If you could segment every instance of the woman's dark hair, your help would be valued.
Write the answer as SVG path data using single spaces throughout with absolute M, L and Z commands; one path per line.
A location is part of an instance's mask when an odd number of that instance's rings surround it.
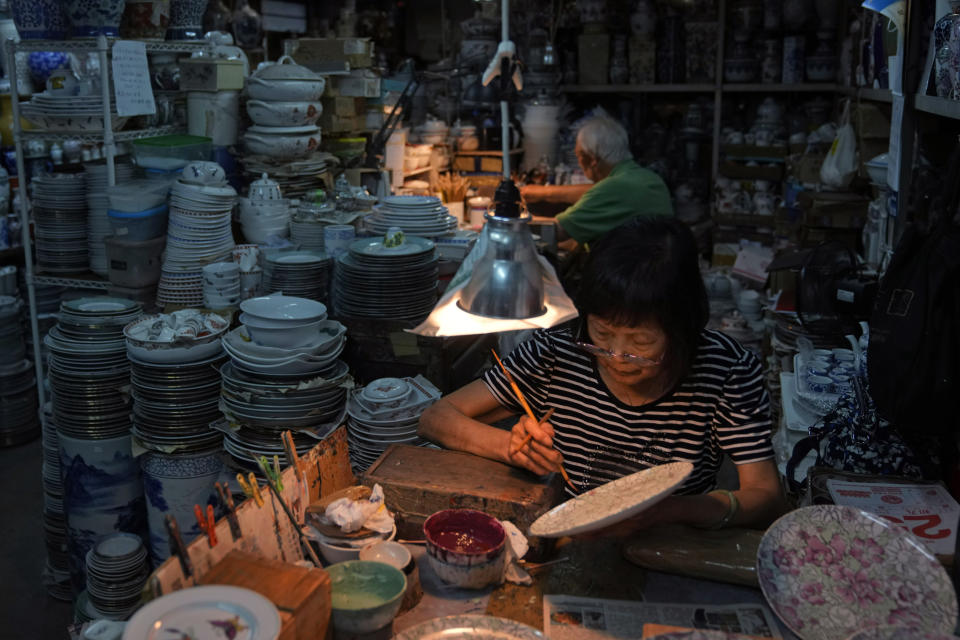
M 666 365 L 676 382 L 688 372 L 696 355 L 700 333 L 708 321 L 709 311 L 707 294 L 699 268 L 697 246 L 692 233 L 685 224 L 671 217 L 638 217 L 608 232 L 597 243 L 592 243 L 589 257 L 585 266 L 578 299 L 578 306 L 582 319 L 592 314 L 614 325 L 634 326 L 654 320 L 667 335 L 668 347 Z

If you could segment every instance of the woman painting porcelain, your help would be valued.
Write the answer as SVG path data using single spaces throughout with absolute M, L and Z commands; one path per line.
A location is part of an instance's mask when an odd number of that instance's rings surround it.
M 671 218 L 637 218 L 607 233 L 591 250 L 578 303 L 581 317 L 574 325 L 539 332 L 503 360 L 538 417 L 555 408 L 550 420 L 541 424 L 525 416 L 501 370 L 489 369 L 482 378 L 441 399 L 421 417 L 420 434 L 447 447 L 467 451 L 543 474 L 556 471 L 561 462 L 579 492 L 649 467 L 675 461 L 691 461 L 694 471 L 676 493 L 616 529 L 618 534 L 656 523 L 682 523 L 700 527 L 764 526 L 781 511 L 780 487 L 770 440 L 771 426 L 760 361 L 727 335 L 706 329 L 708 306 L 694 239 L 686 225 Z M 740 487 L 734 491 L 717 490 L 717 473 L 725 455 L 736 467 Z M 510 431 L 489 425 L 512 414 L 521 416 Z M 533 436 L 529 444 L 519 448 L 529 433 Z

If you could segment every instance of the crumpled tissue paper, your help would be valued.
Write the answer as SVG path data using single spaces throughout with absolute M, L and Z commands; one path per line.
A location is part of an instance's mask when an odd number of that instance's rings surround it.
M 382 488 L 379 484 L 375 484 L 371 492 L 369 499 L 357 501 L 346 498 L 341 498 L 330 503 L 327 507 L 324 514 L 326 518 L 337 525 L 347 534 L 364 528 L 380 533 L 390 533 L 394 528 L 394 517 L 387 509 L 384 502 L 384 496 Z

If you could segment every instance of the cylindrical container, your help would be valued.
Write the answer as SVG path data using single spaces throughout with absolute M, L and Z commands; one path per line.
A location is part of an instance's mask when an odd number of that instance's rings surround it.
M 324 245 L 328 253 L 335 258 L 346 251 L 355 238 L 355 228 L 351 225 L 329 225 L 324 228 Z
M 72 579 L 78 591 L 82 590 L 85 579 L 85 559 L 87 552 L 99 537 L 119 531 L 142 535 L 146 528 L 143 492 L 139 466 L 133 455 L 130 435 L 104 439 L 80 439 L 58 432 L 64 493 L 63 504 L 67 522 L 68 549 Z
M 478 196 L 469 199 L 467 203 L 469 210 L 466 223 L 472 226 L 484 224 L 484 217 L 488 211 L 492 202 L 491 198 Z
M 787 84 L 803 83 L 805 76 L 805 36 L 786 36 L 784 39 L 783 50 L 782 83 Z
M 445 205 L 447 208 L 449 214 L 455 216 L 459 225 L 464 224 L 464 201 L 457 201 L 455 202 L 450 202 Z
M 188 134 L 202 136 L 212 138 L 213 146 L 229 146 L 237 144 L 237 134 L 239 126 L 239 91 L 189 91 L 187 98 Z
M 250 271 L 241 271 L 240 276 L 241 300 L 245 300 L 260 295 L 260 291 L 262 278 L 262 269 L 257 267 Z
M 151 452 L 141 458 L 144 491 L 147 501 L 147 514 L 150 534 L 149 547 L 151 558 L 156 566 L 170 555 L 167 532 L 165 526 L 165 516 L 170 513 L 176 519 L 186 544 L 201 533 L 194 512 L 194 505 L 199 505 L 205 510 L 207 504 L 219 504 L 214 484 L 223 470 L 223 464 L 217 452 L 195 455 L 173 455 Z
M 171 0 L 169 25 L 166 36 L 167 40 L 182 41 L 203 40 L 203 32 L 202 23 L 208 0 Z

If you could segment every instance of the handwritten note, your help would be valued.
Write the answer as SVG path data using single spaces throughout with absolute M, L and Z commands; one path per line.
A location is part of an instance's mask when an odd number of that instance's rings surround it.
M 151 85 L 145 46 L 144 42 L 126 41 L 117 41 L 112 48 L 112 67 L 116 108 L 119 116 L 151 115 L 156 114 L 156 106 Z

